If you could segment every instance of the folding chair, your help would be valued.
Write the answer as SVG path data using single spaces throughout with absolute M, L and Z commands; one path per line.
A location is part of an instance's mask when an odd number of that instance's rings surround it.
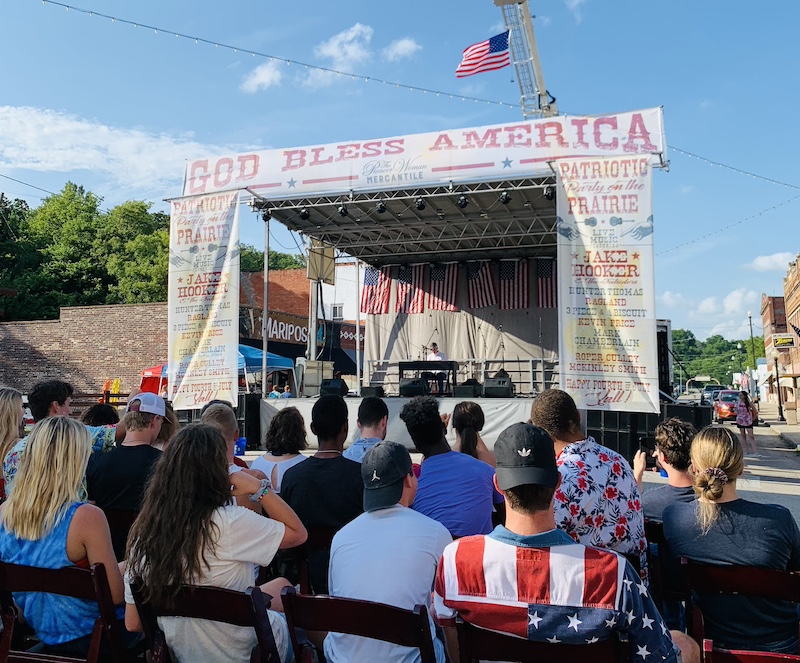
M 758 652 L 746 650 L 730 650 L 714 648 L 712 640 L 704 639 L 703 641 L 702 654 L 704 663 L 778 663 L 782 661 L 800 661 L 800 656 L 796 655 L 764 652 Z
M 33 661 L 69 662 L 82 661 L 86 663 L 95 663 L 98 659 L 104 634 L 107 639 L 112 660 L 116 663 L 123 663 L 131 658 L 123 646 L 122 627 L 117 619 L 104 565 L 99 563 L 88 569 L 69 567 L 58 569 L 48 569 L 18 565 L 0 562 L 0 605 L 2 609 L 3 632 L 0 638 L 0 663 L 17 663 Z M 18 613 L 12 597 L 12 592 L 42 592 L 98 602 L 100 615 L 93 626 L 88 653 L 86 659 L 40 654 L 10 649 Z
M 690 590 L 699 594 L 714 594 L 737 595 L 800 603 L 800 572 L 787 571 L 757 567 L 734 565 L 713 565 L 700 563 L 682 557 L 680 561 L 686 583 Z M 711 658 L 715 661 L 744 661 L 775 660 L 768 658 L 751 658 L 767 654 L 746 650 L 730 650 L 714 649 L 711 641 L 706 639 L 703 614 L 701 608 L 687 600 L 687 612 L 691 612 L 692 635 L 704 650 L 704 660 L 710 660 L 705 654 L 707 641 L 711 650 Z M 800 661 L 800 655 L 773 654 L 770 656 L 787 657 L 779 660 L 791 660 Z M 740 658 L 729 658 L 736 655 Z
M 627 640 L 620 638 L 610 638 L 593 644 L 575 645 L 536 642 L 475 627 L 457 618 L 456 627 L 458 636 L 459 654 L 459 663 L 473 663 L 477 661 L 494 661 L 550 663 L 585 663 L 589 660 L 593 663 L 627 663 L 631 661 L 630 651 Z
M 173 601 L 154 604 L 144 600 L 145 587 L 141 577 L 135 577 L 130 585 L 151 655 L 151 663 L 171 663 L 172 659 L 163 633 L 157 625 L 157 617 L 182 617 L 211 620 L 255 629 L 258 644 L 251 657 L 251 661 L 265 663 L 279 663 L 280 659 L 267 612 L 272 597 L 263 593 L 256 587 L 251 587 L 243 592 L 211 587 L 184 586 Z
M 291 579 L 291 583 L 298 580 L 301 594 L 311 595 L 320 589 L 312 586 L 309 562 L 309 553 L 316 553 L 322 554 L 330 551 L 332 540 L 338 530 L 328 527 L 309 527 L 308 532 L 308 537 L 305 543 L 299 546 L 281 551 L 280 555 L 282 563 L 293 563 L 299 576 L 295 579 Z
M 105 515 L 108 522 L 111 535 L 112 543 L 117 561 L 122 561 L 125 557 L 126 547 L 128 535 L 133 524 L 139 513 L 139 511 L 128 509 L 103 509 Z
M 648 545 L 647 556 L 650 574 L 650 592 L 657 606 L 661 607 L 663 602 L 670 602 L 677 603 L 689 600 L 690 594 L 676 561 L 671 554 L 664 533 L 662 522 L 645 520 L 645 534 Z
M 311 596 L 299 594 L 291 587 L 282 589 L 282 599 L 296 660 L 301 660 L 302 650 L 298 643 L 295 631 L 298 627 L 310 631 L 325 631 L 367 637 L 403 646 L 420 649 L 421 663 L 435 663 L 435 654 L 427 608 L 423 605 L 418 605 L 411 611 L 380 603 L 327 596 Z

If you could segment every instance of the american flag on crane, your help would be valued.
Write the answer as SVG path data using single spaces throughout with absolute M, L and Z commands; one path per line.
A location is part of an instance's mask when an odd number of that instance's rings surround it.
M 487 40 L 470 46 L 464 50 L 461 62 L 456 70 L 456 76 L 460 78 L 503 68 L 510 65 L 509 42 L 509 31 L 506 31 Z

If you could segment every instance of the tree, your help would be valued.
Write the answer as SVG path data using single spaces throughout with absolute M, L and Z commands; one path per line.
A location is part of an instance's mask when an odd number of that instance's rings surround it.
M 240 270 L 243 272 L 259 272 L 263 271 L 264 259 L 264 253 L 252 246 L 247 244 L 241 244 L 240 263 Z M 269 270 L 279 270 L 305 268 L 306 264 L 303 256 L 299 255 L 276 252 L 271 250 L 269 253 Z
M 688 372 L 687 378 L 699 375 L 708 375 L 723 384 L 729 384 L 732 380 L 732 374 L 748 368 L 755 368 L 755 362 L 752 358 L 749 339 L 729 341 L 720 335 L 713 335 L 703 342 L 697 340 L 690 330 L 677 329 L 672 332 L 674 354 Z M 763 338 L 753 338 L 756 358 L 764 356 Z M 740 344 L 741 350 L 736 346 Z

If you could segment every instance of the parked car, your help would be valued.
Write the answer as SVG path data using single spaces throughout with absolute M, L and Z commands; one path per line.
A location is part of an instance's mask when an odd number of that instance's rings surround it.
M 708 384 L 704 386 L 701 397 L 701 404 L 706 404 L 711 405 L 714 399 L 713 394 L 714 391 L 720 391 L 724 389 L 723 385 L 715 384 Z
M 727 421 L 735 421 L 737 416 L 736 407 L 739 397 L 739 392 L 736 390 L 723 390 L 719 392 L 718 397 L 713 406 L 714 410 L 713 417 L 715 422 L 720 423 Z

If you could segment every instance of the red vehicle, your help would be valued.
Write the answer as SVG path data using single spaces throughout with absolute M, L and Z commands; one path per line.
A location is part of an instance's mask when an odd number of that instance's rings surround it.
M 735 421 L 737 416 L 736 407 L 739 397 L 739 391 L 735 390 L 721 390 L 713 405 L 713 417 L 715 422 L 720 423 L 726 421 Z

